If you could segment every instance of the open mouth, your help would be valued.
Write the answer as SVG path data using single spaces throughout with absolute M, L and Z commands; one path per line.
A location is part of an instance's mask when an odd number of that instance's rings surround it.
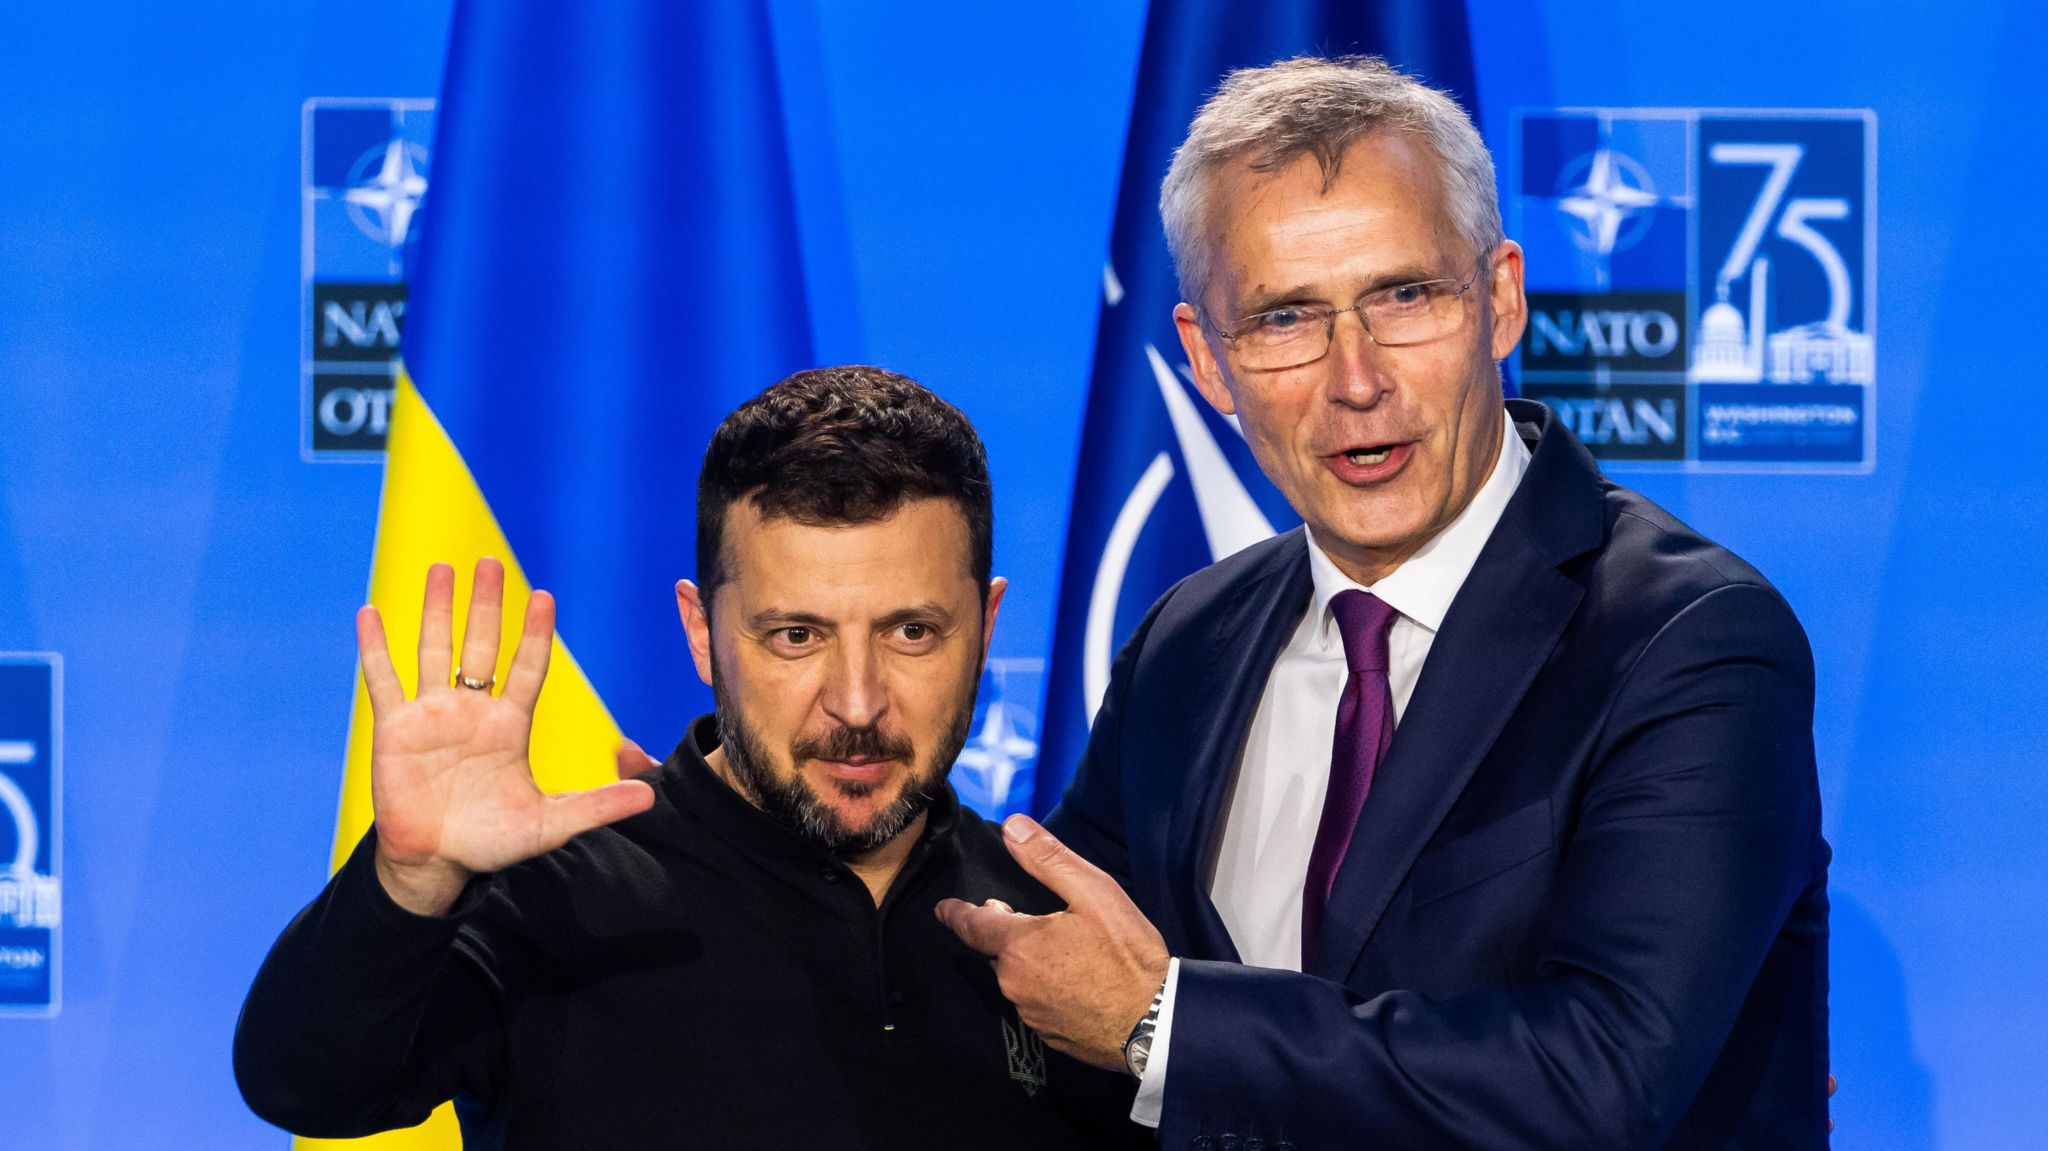
M 1327 465 L 1341 481 L 1354 485 L 1370 484 L 1388 479 L 1401 471 L 1412 452 L 1413 443 L 1403 442 L 1364 444 L 1340 450 L 1325 457 Z

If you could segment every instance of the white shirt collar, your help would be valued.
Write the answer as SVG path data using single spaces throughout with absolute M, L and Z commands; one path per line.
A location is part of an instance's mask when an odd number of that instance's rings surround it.
M 1501 447 L 1492 470 L 1474 497 L 1452 522 L 1397 568 L 1372 586 L 1359 584 L 1344 574 L 1317 544 L 1312 531 L 1305 528 L 1313 587 L 1312 606 L 1320 642 L 1338 642 L 1328 603 L 1339 591 L 1355 588 L 1371 592 L 1409 620 L 1435 633 L 1497 524 L 1527 468 L 1532 453 L 1517 433 L 1512 418 L 1503 413 Z

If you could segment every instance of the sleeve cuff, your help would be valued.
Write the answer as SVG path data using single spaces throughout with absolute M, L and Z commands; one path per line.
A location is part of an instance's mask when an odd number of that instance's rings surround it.
M 1180 958 L 1171 958 L 1161 996 L 1159 1014 L 1151 1049 L 1130 1114 L 1131 1121 L 1147 1127 L 1158 1128 L 1162 1115 L 1168 1062 L 1171 1049 L 1172 1022 L 1180 967 Z
M 414 939 L 444 944 L 455 936 L 456 929 L 475 914 L 489 894 L 488 875 L 474 878 L 444 916 L 421 916 L 399 905 L 385 889 L 375 867 L 376 830 L 373 824 L 337 872 L 335 896 L 345 909 L 362 916 L 364 922 L 373 923 L 386 939 Z

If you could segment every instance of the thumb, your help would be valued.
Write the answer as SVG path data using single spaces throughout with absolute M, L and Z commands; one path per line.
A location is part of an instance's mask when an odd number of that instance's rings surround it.
M 605 785 L 592 789 L 547 797 L 543 817 L 543 836 L 549 845 L 545 850 L 550 850 L 587 831 L 639 813 L 652 807 L 655 799 L 653 788 L 644 781 L 628 780 Z
M 622 780 L 628 780 L 649 774 L 659 768 L 660 762 L 647 753 L 634 741 L 622 738 L 615 752 L 617 776 Z
M 1121 890 L 1109 876 L 1068 848 L 1036 821 L 1022 814 L 1014 814 L 1003 822 L 1003 832 L 1006 846 L 1020 866 L 1066 902 L 1069 908 L 1077 910 L 1097 904 L 1111 891 L 1121 896 Z

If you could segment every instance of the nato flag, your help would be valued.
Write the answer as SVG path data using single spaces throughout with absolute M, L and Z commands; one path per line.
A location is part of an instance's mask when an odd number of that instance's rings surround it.
M 1468 25 L 1464 4 L 1439 0 L 1295 0 L 1282 4 L 1240 0 L 1152 0 L 1131 119 L 1069 529 L 1033 806 L 1040 813 L 1056 804 L 1082 751 L 1115 654 L 1153 601 L 1182 576 L 1298 522 L 1256 467 L 1237 429 L 1210 410 L 1189 382 L 1170 312 L 1179 299 L 1157 209 L 1158 187 L 1196 109 L 1228 71 L 1299 55 L 1376 54 L 1474 107 Z

